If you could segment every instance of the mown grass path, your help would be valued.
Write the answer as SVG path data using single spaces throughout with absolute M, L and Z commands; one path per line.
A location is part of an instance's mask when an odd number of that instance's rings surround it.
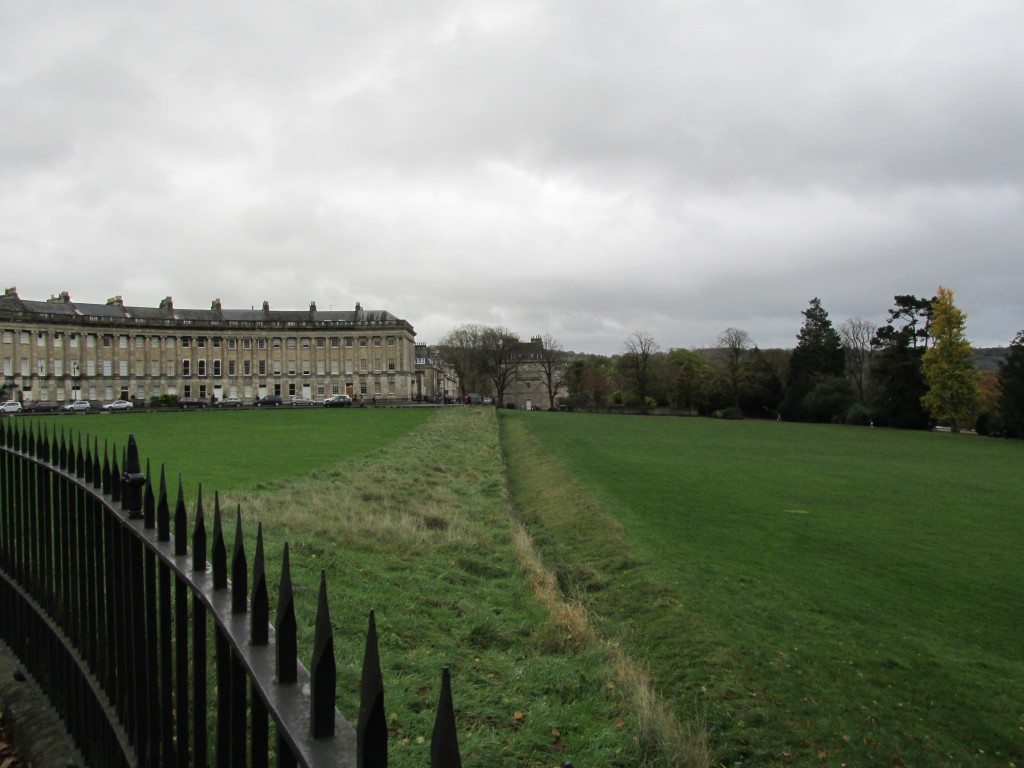
M 662 695 L 675 703 L 680 718 L 706 718 L 717 758 L 726 765 L 1020 765 L 1024 751 L 1024 595 L 1021 568 L 1024 537 L 1024 444 L 963 436 L 792 424 L 557 414 L 501 414 L 516 498 L 527 501 L 528 527 L 566 590 L 585 600 L 601 630 L 648 663 Z

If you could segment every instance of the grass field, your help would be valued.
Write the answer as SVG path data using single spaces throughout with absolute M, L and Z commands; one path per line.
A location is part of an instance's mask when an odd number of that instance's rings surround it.
M 680 719 L 705 722 L 716 761 L 728 765 L 904 765 L 908 766 L 1021 765 L 1024 754 L 1024 508 L 1024 444 L 965 436 L 797 424 L 563 414 L 502 414 L 502 436 L 516 507 L 564 591 L 582 600 L 595 627 L 649 667 L 659 693 Z
M 185 476 L 188 508 L 194 509 L 195 483 L 203 481 L 209 530 L 210 490 L 218 488 L 227 511 L 240 505 L 251 564 L 256 522 L 264 524 L 269 584 L 277 585 L 282 544 L 289 541 L 302 660 L 309 661 L 320 571 L 326 571 L 338 669 L 338 708 L 353 724 L 358 716 L 358 686 L 368 610 L 376 609 L 391 747 L 389 764 L 398 768 L 426 766 L 442 665 L 450 664 L 463 765 L 503 768 L 555 768 L 568 759 L 585 768 L 623 768 L 647 764 L 647 750 L 640 742 L 607 656 L 600 648 L 582 645 L 531 588 L 534 577 L 523 565 L 509 506 L 494 409 L 454 408 L 146 414 L 51 418 L 45 422 L 124 444 L 129 431 L 137 435 L 143 454 Z

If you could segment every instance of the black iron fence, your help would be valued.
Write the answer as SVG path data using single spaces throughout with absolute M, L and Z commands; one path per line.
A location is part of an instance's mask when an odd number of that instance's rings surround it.
M 359 719 L 354 729 L 335 709 L 336 672 L 325 578 L 321 579 L 310 670 L 297 661 L 296 626 L 287 543 L 283 552 L 275 625 L 271 628 L 261 526 L 249 569 L 238 512 L 229 559 L 219 501 L 215 499 L 209 547 L 201 489 L 190 530 L 180 481 L 172 513 L 163 469 L 155 490 L 148 464 L 142 474 L 134 436 L 121 452 L 29 425 L 0 422 L 0 635 L 50 698 L 89 766 L 282 766 L 386 766 L 388 737 L 374 617 L 370 614 L 363 665 Z M 431 768 L 461 766 L 448 668 L 444 668 L 431 746 Z

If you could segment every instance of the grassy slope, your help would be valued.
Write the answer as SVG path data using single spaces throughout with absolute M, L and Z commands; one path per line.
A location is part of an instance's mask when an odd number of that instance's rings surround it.
M 310 473 L 225 499 L 228 504 L 240 503 L 249 529 L 259 519 L 266 530 L 271 580 L 276 580 L 279 549 L 285 539 L 290 540 L 300 622 L 300 643 L 309 649 L 319 570 L 326 569 L 339 675 L 339 708 L 354 723 L 358 713 L 358 685 L 367 610 L 376 609 L 392 741 L 391 766 L 426 766 L 441 665 L 451 664 L 460 742 L 465 766 L 556 766 L 569 759 L 582 766 L 636 766 L 636 740 L 621 716 L 621 701 L 604 655 L 564 645 L 560 629 L 530 592 L 509 536 L 510 517 L 493 410 L 448 408 L 388 445 Z
M 1019 507 L 1023 445 L 954 436 L 801 425 L 520 413 L 505 420 L 506 446 L 532 469 L 524 474 L 513 465 L 513 489 L 534 495 L 534 535 L 567 588 L 581 591 L 606 632 L 649 661 L 663 694 L 677 702 L 681 717 L 693 717 L 695 700 L 704 697 L 714 747 L 725 764 L 888 764 L 902 760 L 908 765 L 1019 764 L 1024 738 L 1024 661 L 1021 650 L 1024 598 L 1018 571 L 1024 524 Z M 563 499 L 544 501 L 551 483 L 530 487 L 528 476 L 542 461 L 549 450 L 582 482 L 561 484 Z

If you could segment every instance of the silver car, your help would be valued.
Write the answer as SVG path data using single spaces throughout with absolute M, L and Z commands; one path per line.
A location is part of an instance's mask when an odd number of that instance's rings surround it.
M 91 408 L 91 403 L 87 400 L 75 400 L 61 407 L 62 411 L 70 412 L 81 411 L 89 411 Z
M 21 402 L 11 400 L 13 401 L 7 401 L 0 404 L 0 413 L 19 413 L 23 411 L 23 406 Z
M 129 410 L 134 407 L 133 403 L 129 401 L 121 399 L 119 399 L 103 405 L 101 409 L 108 411 Z

